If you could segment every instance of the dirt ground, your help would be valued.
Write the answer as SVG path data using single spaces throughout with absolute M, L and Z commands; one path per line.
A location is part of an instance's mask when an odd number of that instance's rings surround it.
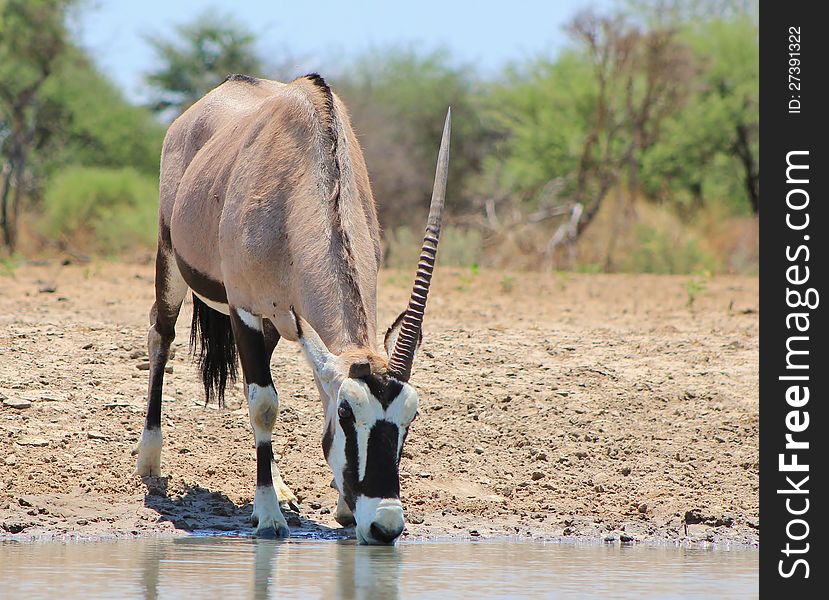
M 421 391 L 421 415 L 412 427 L 402 461 L 402 498 L 408 514 L 407 537 L 418 538 L 520 535 L 538 537 L 568 536 L 586 540 L 758 544 L 758 279 L 720 276 L 689 287 L 687 276 L 532 274 L 438 269 L 430 300 L 423 347 L 411 382 Z M 179 319 L 175 357 L 164 390 L 162 478 L 145 481 L 134 475 L 134 449 L 142 429 L 145 408 L 147 315 L 153 299 L 153 268 L 148 264 L 95 263 L 66 266 L 52 262 L 19 267 L 13 275 L 0 276 L 0 538 L 153 535 L 202 530 L 250 533 L 249 517 L 255 482 L 255 451 L 239 384 L 229 395 L 229 408 L 204 407 L 201 387 L 187 350 L 191 307 L 188 300 Z M 321 449 L 322 415 L 312 376 L 295 343 L 281 342 L 271 366 L 282 404 L 273 444 L 284 479 L 302 501 L 302 512 L 288 517 L 295 535 L 353 536 L 353 530 L 341 530 L 332 519 L 336 496 Z M 383 272 L 379 287 L 379 325 L 382 330 L 404 306 L 412 273 Z

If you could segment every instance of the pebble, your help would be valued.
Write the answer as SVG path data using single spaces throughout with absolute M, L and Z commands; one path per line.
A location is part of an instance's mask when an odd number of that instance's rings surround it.
M 25 437 L 18 440 L 16 444 L 23 446 L 44 447 L 49 445 L 49 441 L 43 438 L 33 437 Z
M 3 405 L 12 408 L 20 410 L 30 408 L 31 406 L 31 401 L 24 399 L 4 399 L 2 402 Z
M 532 479 L 533 481 L 537 481 L 546 477 L 545 473 L 541 471 L 534 471 L 532 474 Z
M 646 513 L 648 509 L 648 505 L 645 503 L 641 503 L 637 508 L 639 513 Z
M 13 454 L 9 455 L 5 458 L 5 464 L 9 466 L 13 466 L 17 463 L 16 456 Z
M 142 362 L 135 365 L 138 370 L 144 371 L 148 371 L 150 367 L 150 363 L 148 362 Z
M 106 440 L 107 439 L 106 435 L 101 432 L 91 430 L 87 432 L 87 437 L 90 439 Z
M 634 539 L 633 537 L 627 534 L 620 534 L 619 538 L 620 542 L 625 543 L 631 543 L 635 540 Z

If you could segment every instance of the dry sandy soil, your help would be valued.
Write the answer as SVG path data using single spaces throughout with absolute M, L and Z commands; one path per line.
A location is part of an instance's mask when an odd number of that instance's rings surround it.
M 439 269 L 431 297 L 424 342 L 412 381 L 421 393 L 421 415 L 412 428 L 402 462 L 402 493 L 408 516 L 408 538 L 512 535 L 618 541 L 758 544 L 758 284 L 756 278 L 718 277 L 708 280 L 689 308 L 688 277 L 607 275 L 477 273 Z M 133 450 L 142 429 L 147 378 L 145 339 L 153 291 L 151 265 L 98 263 L 63 266 L 57 262 L 19 267 L 13 276 L 0 276 L 0 537 L 131 536 L 205 530 L 248 533 L 255 474 L 254 444 L 239 385 L 230 393 L 229 408 L 204 407 L 200 385 L 187 351 L 191 305 L 184 306 L 164 394 L 162 478 L 144 481 L 133 474 Z M 337 498 L 320 447 L 322 420 L 317 392 L 296 344 L 282 342 L 271 364 L 282 407 L 273 440 L 283 478 L 302 500 L 302 513 L 288 515 L 295 535 L 353 536 L 353 530 L 340 530 L 331 516 Z M 383 272 L 380 283 L 379 324 L 383 329 L 405 304 L 410 273 Z

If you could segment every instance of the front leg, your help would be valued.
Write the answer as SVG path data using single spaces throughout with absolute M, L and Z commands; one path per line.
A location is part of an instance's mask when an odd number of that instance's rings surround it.
M 231 307 L 230 314 L 233 331 L 247 387 L 246 391 L 251 425 L 254 431 L 257 460 L 257 470 L 256 487 L 252 520 L 256 526 L 255 533 L 258 537 L 283 537 L 289 534 L 287 523 L 281 511 L 272 478 L 271 465 L 273 461 L 272 440 L 272 432 L 278 411 L 278 396 L 271 379 L 269 363 L 270 354 L 266 350 L 262 319 L 240 308 Z

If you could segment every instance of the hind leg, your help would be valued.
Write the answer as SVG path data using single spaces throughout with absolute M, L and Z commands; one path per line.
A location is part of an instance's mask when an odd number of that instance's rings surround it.
M 145 425 L 139 445 L 136 472 L 142 476 L 159 476 L 162 443 L 161 422 L 161 404 L 164 372 L 169 356 L 169 348 L 175 336 L 175 325 L 187 288 L 175 264 L 171 252 L 160 243 L 156 260 L 156 275 L 155 279 L 156 299 L 150 313 L 151 326 L 148 335 L 148 351 L 150 365 L 148 391 L 148 404 Z
M 257 461 L 256 489 L 252 519 L 256 526 L 255 535 L 262 537 L 287 536 L 289 532 L 287 523 L 281 511 L 272 475 L 273 452 L 272 447 L 272 432 L 278 411 L 278 396 L 272 381 L 270 371 L 270 358 L 273 348 L 268 351 L 262 318 L 232 306 L 230 312 L 231 323 L 245 380 L 245 394 L 247 398 L 251 425 L 254 431 Z

